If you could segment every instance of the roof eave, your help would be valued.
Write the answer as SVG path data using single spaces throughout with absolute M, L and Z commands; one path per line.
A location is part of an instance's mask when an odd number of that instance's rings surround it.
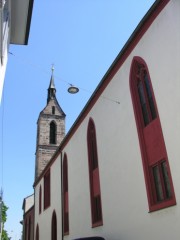
M 27 45 L 28 43 L 30 29 L 32 14 L 34 0 L 13 0 L 11 3 L 11 32 L 10 43 L 12 44 Z

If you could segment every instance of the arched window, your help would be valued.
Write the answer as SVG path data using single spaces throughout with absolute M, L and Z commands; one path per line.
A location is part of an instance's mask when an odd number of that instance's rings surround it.
M 39 192 L 39 215 L 41 213 L 42 209 L 42 189 L 40 185 Z
M 37 223 L 36 230 L 35 240 L 39 240 L 39 227 Z
M 50 144 L 56 144 L 56 126 L 55 122 L 52 121 L 50 124 Z
M 149 210 L 152 211 L 156 210 L 176 204 L 172 181 L 168 159 L 164 140 L 159 116 L 149 72 L 147 66 L 145 62 L 142 58 L 138 57 L 134 57 L 131 67 L 130 78 L 130 87 L 132 99 L 138 133 L 144 170 L 145 179 L 146 183 L 149 206 Z
M 103 224 L 102 213 L 101 199 L 100 186 L 99 173 L 98 158 L 97 149 L 96 134 L 95 127 L 94 123 L 92 119 L 89 120 L 87 135 L 88 155 L 89 165 L 89 169 L 90 189 L 91 206 L 92 220 L 92 226 L 94 227 L 99 226 Z
M 44 176 L 44 210 L 50 206 L 51 193 L 51 189 L 50 178 L 51 180 L 50 173 L 50 169 L 49 169 Z
M 55 106 L 52 106 L 52 114 L 55 114 Z
M 51 240 L 57 240 L 57 220 L 55 211 L 53 211 L 52 219 L 51 226 Z
M 63 162 L 63 221 L 64 231 L 64 235 L 70 234 L 69 233 L 69 214 L 68 197 L 68 167 L 67 156 L 65 152 Z
M 25 227 L 24 232 L 25 240 L 26 240 L 28 239 L 27 234 L 28 236 L 28 232 L 27 229 L 28 231 L 27 224 L 27 218 L 25 221 Z
M 28 240 L 31 240 L 31 218 L 29 216 L 29 220 L 28 233 Z

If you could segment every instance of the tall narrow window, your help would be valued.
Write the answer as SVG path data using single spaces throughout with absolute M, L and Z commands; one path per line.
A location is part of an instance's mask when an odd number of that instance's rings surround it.
M 57 220 L 55 211 L 54 211 L 52 216 L 51 229 L 51 240 L 57 240 Z
M 89 121 L 88 127 L 87 138 L 88 151 L 89 169 L 90 189 L 91 208 L 92 220 L 92 226 L 95 227 L 99 226 L 103 224 L 102 213 L 101 199 L 100 186 L 99 173 L 98 158 L 97 149 L 96 134 L 94 122 L 91 118 Z
M 64 235 L 68 235 L 69 233 L 69 213 L 68 196 L 68 167 L 67 156 L 68 155 L 64 154 L 63 165 L 63 221 L 64 231 Z
M 25 223 L 25 231 L 24 229 L 25 240 L 27 240 L 29 238 L 27 237 L 28 233 L 27 220 L 26 218 Z
M 29 221 L 28 225 L 29 223 L 28 230 L 28 240 L 32 239 L 31 238 L 31 218 L 29 216 Z
M 55 106 L 52 106 L 52 114 L 55 114 Z
M 35 240 L 39 240 L 39 227 L 37 223 L 36 229 L 36 233 L 35 237 L 36 235 Z
M 44 179 L 44 209 L 48 208 L 50 205 L 50 170 L 47 170 L 49 171 L 45 174 Z
M 51 122 L 50 125 L 50 144 L 56 144 L 56 126 L 55 122 Z
M 153 120 L 157 117 L 154 100 L 153 97 L 152 90 L 150 84 L 149 77 L 146 69 L 143 65 L 139 64 L 137 68 L 136 79 L 137 77 L 137 89 L 139 100 L 140 105 L 143 119 L 145 127 L 147 125 Z
M 40 185 L 39 192 L 39 215 L 41 213 L 42 209 L 42 189 Z
M 134 110 L 140 145 L 146 183 L 149 206 L 149 210 L 152 211 L 167 207 L 176 204 L 175 197 L 168 159 L 164 140 L 159 116 L 151 82 L 150 77 L 147 66 L 143 59 L 139 57 L 134 57 L 131 67 L 130 80 L 130 86 L 132 99 Z

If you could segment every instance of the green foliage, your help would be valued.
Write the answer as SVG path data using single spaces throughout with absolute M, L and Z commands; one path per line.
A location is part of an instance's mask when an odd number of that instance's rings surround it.
M 2 203 L 2 219 L 3 225 L 7 220 L 7 212 L 8 208 L 4 203 L 3 201 Z
M 3 203 L 5 202 L 2 202 L 1 209 L 2 216 L 1 214 L 2 218 L 2 225 L 4 228 L 4 224 L 7 220 L 7 213 L 8 207 Z M 1 240 L 9 240 L 10 238 L 9 239 L 8 234 L 6 230 L 5 231 L 3 227 L 2 231 L 2 235 Z
M 2 233 L 2 240 L 9 240 L 11 238 L 9 238 L 6 230 L 3 230 Z

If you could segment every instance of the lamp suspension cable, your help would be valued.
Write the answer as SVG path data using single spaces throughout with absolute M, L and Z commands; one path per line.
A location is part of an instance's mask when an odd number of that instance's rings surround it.
M 45 70 L 44 68 L 39 65 L 35 64 L 28 60 L 23 57 L 23 58 L 18 56 L 11 52 L 8 53 L 13 56 L 20 61 L 24 63 L 23 64 L 30 66 L 33 68 L 34 68 L 39 71 L 49 75 L 49 71 Z M 56 75 L 53 76 L 60 81 L 65 83 L 69 86 L 68 88 L 68 92 L 72 94 L 74 94 L 78 92 L 80 91 L 78 90 L 81 90 L 87 92 L 91 94 L 93 94 L 93 92 L 89 90 L 82 88 L 78 86 L 78 87 L 75 85 L 64 80 L 58 76 Z M 119 104 L 120 104 L 120 101 L 109 98 L 103 95 L 102 95 L 99 97 L 109 101 Z M 53 65 L 53 71 L 54 69 L 54 63 Z

